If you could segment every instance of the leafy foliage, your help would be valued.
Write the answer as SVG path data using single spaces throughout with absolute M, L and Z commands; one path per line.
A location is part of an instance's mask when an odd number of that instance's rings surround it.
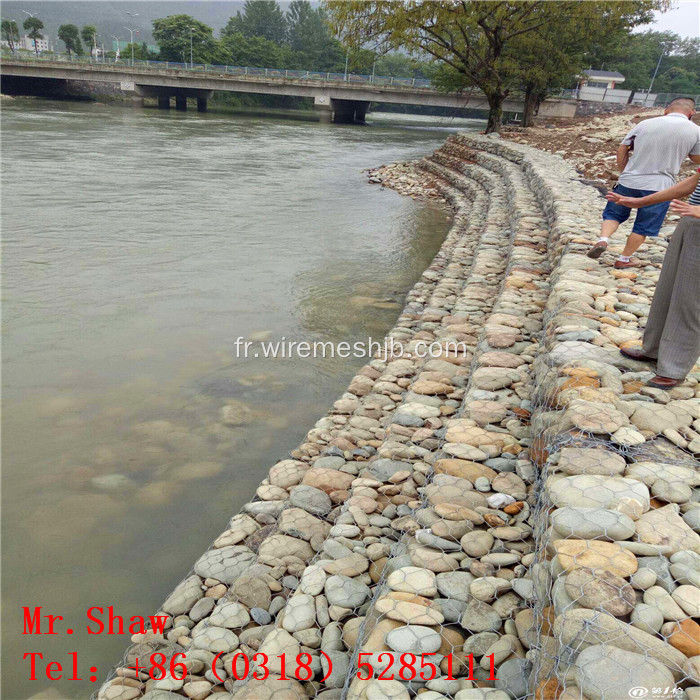
M 659 71 L 653 85 L 654 92 L 700 94 L 700 38 L 683 39 L 672 32 L 648 31 L 621 36 L 618 42 L 606 44 L 598 43 L 590 54 L 589 64 L 596 68 L 619 71 L 625 75 L 624 89 L 647 89 L 660 57 Z
M 242 14 L 239 10 L 236 16 L 231 18 L 222 32 L 222 37 L 239 33 L 247 37 L 262 37 L 270 41 L 281 43 L 287 40 L 287 19 L 275 0 L 246 0 Z
M 37 17 L 30 16 L 23 22 L 23 28 L 27 31 L 27 35 L 34 40 L 35 50 L 38 56 L 38 48 L 36 41 L 44 38 L 40 31 L 44 26 L 43 22 Z
M 9 47 L 13 52 L 15 49 L 15 43 L 19 41 L 19 30 L 16 21 L 7 19 L 3 19 L 1 25 L 1 31 L 3 39 L 8 42 Z
M 96 44 L 96 40 L 97 30 L 94 25 L 84 25 L 80 31 L 80 35 L 83 41 L 88 48 L 89 46 L 90 56 L 92 56 L 94 48 Z
M 64 43 L 69 56 L 73 53 L 80 55 L 83 53 L 79 30 L 77 26 L 73 24 L 64 24 L 59 27 L 58 34 L 58 38 Z
M 160 48 L 160 60 L 183 62 L 190 62 L 190 46 L 192 46 L 192 54 L 194 62 L 201 63 L 220 63 L 224 62 L 220 46 L 214 37 L 212 28 L 188 15 L 181 14 L 153 20 L 153 35 Z
M 586 43 L 614 32 L 624 30 L 651 19 L 651 11 L 665 6 L 665 0 L 641 0 L 637 2 L 545 2 L 541 0 L 526 2 L 451 0 L 447 2 L 424 2 L 409 0 L 399 4 L 383 0 L 326 0 L 335 28 L 347 42 L 359 46 L 373 41 L 386 48 L 402 48 L 419 55 L 427 55 L 442 66 L 435 75 L 439 85 L 446 90 L 478 88 L 488 100 L 490 110 L 487 132 L 500 129 L 503 101 L 516 89 L 529 89 L 533 94 L 572 76 L 581 62 Z

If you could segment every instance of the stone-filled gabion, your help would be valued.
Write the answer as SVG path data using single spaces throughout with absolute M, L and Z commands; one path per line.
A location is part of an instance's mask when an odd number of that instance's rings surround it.
M 597 229 L 602 200 L 562 159 L 493 137 L 458 135 L 424 161 L 372 171 L 370 178 L 410 194 L 441 195 L 454 209 L 454 223 L 441 249 L 409 295 L 390 337 L 404 347 L 402 358 L 374 358 L 355 375 L 347 391 L 287 458 L 274 465 L 258 490 L 162 606 L 168 618 L 165 634 L 136 635 L 124 661 L 97 694 L 99 700 L 206 698 L 221 700 L 353 699 L 496 700 L 511 698 L 617 700 L 638 687 L 674 692 L 673 697 L 700 700 L 699 588 L 700 553 L 697 455 L 700 451 L 700 402 L 696 375 L 668 393 L 644 387 L 650 367 L 623 358 L 618 349 L 639 341 L 663 255 L 664 239 L 650 242 L 639 270 L 614 270 L 607 258 L 591 261 L 584 254 Z M 186 654 L 187 677 L 154 680 L 127 667 L 157 651 Z M 435 670 L 432 679 L 400 679 L 401 654 L 428 655 Z M 269 678 L 242 680 L 244 660 L 267 653 Z M 311 679 L 280 680 L 283 653 L 289 678 L 299 653 L 307 655 Z M 420 343 L 443 343 L 440 357 L 420 357 Z

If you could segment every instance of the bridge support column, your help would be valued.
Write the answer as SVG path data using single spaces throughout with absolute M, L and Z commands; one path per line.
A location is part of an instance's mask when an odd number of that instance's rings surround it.
M 161 109 L 170 109 L 170 97 L 164 96 L 160 96 L 156 99 L 158 99 L 158 108 Z
M 132 106 L 135 107 L 139 108 L 143 108 L 144 106 L 144 98 L 140 96 L 136 95 L 131 97 Z
M 181 111 L 187 111 L 187 97 L 185 96 L 176 95 L 175 99 L 176 103 L 176 110 Z
M 206 98 L 202 98 L 198 97 L 197 100 L 197 111 L 200 112 L 206 112 L 207 110 L 207 104 L 208 100 Z
M 331 98 L 327 96 L 316 96 L 314 99 L 314 108 L 318 115 L 320 122 L 330 124 L 333 120 L 333 113 L 331 104 L 332 102 Z
M 364 123 L 366 112 L 370 102 L 363 101 L 348 100 L 332 99 L 331 106 L 333 113 L 333 122 L 338 123 L 350 124 L 359 123 Z

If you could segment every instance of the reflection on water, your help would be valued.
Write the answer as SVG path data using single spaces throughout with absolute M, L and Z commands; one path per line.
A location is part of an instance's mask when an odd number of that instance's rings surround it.
M 382 127 L 354 128 L 255 118 L 142 111 L 95 104 L 55 103 L 21 99 L 3 104 L 4 363 L 3 578 L 4 698 L 25 698 L 51 684 L 67 697 L 86 697 L 94 685 L 87 681 L 29 682 L 25 651 L 43 651 L 46 659 L 68 664 L 67 652 L 78 651 L 80 677 L 87 679 L 92 665 L 101 679 L 123 650 L 127 637 L 89 637 L 85 632 L 87 607 L 112 605 L 124 617 L 153 611 L 253 491 L 271 464 L 291 450 L 344 388 L 362 359 L 261 359 L 235 357 L 236 337 L 354 342 L 370 335 L 380 339 L 396 319 L 404 295 L 434 255 L 449 225 L 445 211 L 366 184 L 361 169 L 425 154 L 441 143 L 444 133 Z M 42 614 L 63 615 L 76 634 L 29 638 L 21 635 L 21 606 L 43 606 Z M 222 421 L 221 408 L 229 403 L 234 420 Z

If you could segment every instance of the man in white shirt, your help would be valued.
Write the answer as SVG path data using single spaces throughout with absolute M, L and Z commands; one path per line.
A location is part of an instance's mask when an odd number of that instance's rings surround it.
M 688 156 L 694 163 L 700 163 L 700 128 L 691 121 L 696 111 L 694 101 L 689 98 L 677 98 L 670 103 L 662 116 L 642 121 L 632 129 L 622 141 L 617 151 L 617 164 L 622 173 L 613 191 L 623 197 L 641 198 L 673 186 L 682 163 Z M 630 257 L 641 245 L 646 237 L 657 237 L 670 203 L 663 202 L 638 209 L 633 228 L 621 255 L 615 263 L 616 269 L 638 266 Z M 609 200 L 602 215 L 603 221 L 600 240 L 588 251 L 588 257 L 598 259 L 607 248 L 609 240 L 621 224 L 629 218 L 631 209 Z

